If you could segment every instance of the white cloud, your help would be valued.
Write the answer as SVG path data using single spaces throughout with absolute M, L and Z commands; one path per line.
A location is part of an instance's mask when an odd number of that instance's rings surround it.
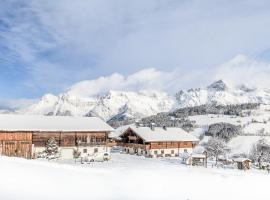
M 218 67 L 218 69 L 216 75 L 216 79 L 222 79 L 233 85 L 245 84 L 246 85 L 252 87 L 254 87 L 269 88 L 270 84 L 270 78 L 269 80 L 270 70 L 270 63 L 258 60 L 248 57 L 244 55 L 238 55 L 233 59 L 226 63 Z
M 144 69 L 135 73 L 125 76 L 123 74 L 115 73 L 111 75 L 102 77 L 95 79 L 79 82 L 70 87 L 69 91 L 70 93 L 82 96 L 91 96 L 101 94 L 111 90 L 139 91 L 140 90 L 160 90 L 172 94 L 182 89 L 188 89 L 194 87 L 205 87 L 215 81 L 221 79 L 225 81 L 228 84 L 232 86 L 243 84 L 250 87 L 254 87 L 269 88 L 270 84 L 269 74 L 270 76 L 270 63 L 259 61 L 244 55 L 239 55 L 222 65 L 216 67 L 215 70 L 190 70 L 189 72 L 178 70 L 167 72 L 153 68 Z
M 121 74 L 115 73 L 109 76 L 100 77 L 96 79 L 83 81 L 77 83 L 70 87 L 69 91 L 71 94 L 75 94 L 81 96 L 91 96 L 101 94 L 111 90 L 137 91 L 142 90 L 169 90 L 168 86 L 169 87 L 176 78 L 176 73 L 160 71 L 153 68 L 148 68 L 127 76 Z
M 82 81 L 72 85 L 67 90 L 70 94 L 85 97 L 90 97 L 102 94 L 107 92 L 110 90 L 136 91 L 145 90 L 157 90 L 164 91 L 170 94 L 173 94 L 182 89 L 187 89 L 197 87 L 205 87 L 210 84 L 215 80 L 222 79 L 230 85 L 235 85 L 244 84 L 251 87 L 258 87 L 269 88 L 270 84 L 269 73 L 270 75 L 270 63 L 265 61 L 259 61 L 244 55 L 239 55 L 220 66 L 217 66 L 215 71 L 211 70 L 204 70 L 200 69 L 192 70 L 192 69 L 188 72 L 179 70 L 167 71 L 160 70 L 153 68 L 149 68 L 127 75 L 116 73 L 107 76 L 103 76 L 93 79 Z M 17 100 L 4 100 L 0 101 L 1 108 L 7 108 L 16 109 L 28 106 L 37 100 L 33 99 L 19 99 Z
M 205 77 L 195 78 L 204 71 L 211 80 L 217 65 L 240 52 L 255 54 L 270 47 L 270 29 L 264 28 L 270 26 L 269 1 L 231 1 L 223 0 L 219 1 L 209 0 L 204 1 L 198 0 L 183 1 L 175 0 L 162 1 L 158 0 L 139 0 L 133 1 L 119 0 L 115 1 L 105 0 L 93 0 L 89 1 L 81 0 L 49 0 L 45 1 L 25 0 L 0 1 L 0 19 L 7 24 L 5 32 L 0 31 L 0 37 L 5 41 L 5 45 L 12 53 L 13 59 L 21 60 L 21 66 L 27 69 L 28 76 L 27 85 L 33 85 L 37 90 L 57 92 L 77 81 L 114 73 L 129 74 L 139 70 L 146 66 L 154 67 L 163 71 L 181 71 L 180 78 L 188 81 L 193 78 L 194 85 L 202 85 Z

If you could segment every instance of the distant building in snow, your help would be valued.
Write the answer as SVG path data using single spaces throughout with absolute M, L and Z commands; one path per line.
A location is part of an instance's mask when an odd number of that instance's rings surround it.
M 78 117 L 56 116 L 38 116 L 18 115 L 0 114 L 0 151 L 1 155 L 16 157 L 35 158 L 37 154 L 45 150 L 46 143 L 52 136 L 57 141 L 60 151 L 61 158 L 65 159 L 69 159 L 73 158 L 74 151 L 80 152 L 82 156 L 90 155 L 99 152 L 106 152 L 110 150 L 110 144 L 108 138 L 108 134 L 115 129 L 112 128 L 100 119 L 95 117 Z
M 232 160 L 236 163 L 237 168 L 241 170 L 247 170 L 251 169 L 251 160 L 247 158 L 237 158 Z
M 199 166 L 203 166 L 207 167 L 207 151 L 202 146 L 198 146 L 193 149 L 192 153 L 189 153 L 185 152 L 181 154 L 180 155 L 181 160 L 182 158 L 182 163 L 188 165 Z
M 148 157 L 172 157 L 179 156 L 180 153 L 187 152 L 192 152 L 192 150 L 195 146 L 198 141 L 198 139 L 192 135 L 188 133 L 181 128 L 171 127 L 155 127 L 153 124 L 148 127 L 137 125 L 129 125 L 122 127 L 118 128 L 113 136 L 121 140 L 120 146 L 123 146 L 126 153 L 133 154 L 142 155 Z

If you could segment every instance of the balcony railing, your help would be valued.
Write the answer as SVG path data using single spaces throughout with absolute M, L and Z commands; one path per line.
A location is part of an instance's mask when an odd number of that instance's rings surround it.
M 134 148 L 138 148 L 147 150 L 150 149 L 150 145 L 148 143 L 147 145 L 143 144 L 128 143 L 119 143 L 118 145 L 120 146 Z

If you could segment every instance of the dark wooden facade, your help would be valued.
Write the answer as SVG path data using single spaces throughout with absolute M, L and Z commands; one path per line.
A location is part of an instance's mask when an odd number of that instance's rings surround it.
M 58 143 L 59 147 L 69 147 L 76 146 L 84 144 L 101 144 L 107 142 L 108 138 L 108 133 L 106 132 L 34 132 L 33 135 L 33 143 L 35 147 L 44 147 L 49 138 L 54 137 L 55 139 Z
M 150 149 L 161 149 L 178 148 L 193 148 L 195 144 L 193 142 L 189 141 L 184 142 L 180 141 L 176 142 L 151 142 L 150 145 Z
M 122 140 L 122 145 L 128 147 L 132 147 L 146 149 L 161 149 L 180 148 L 193 148 L 195 147 L 195 143 L 191 141 L 162 141 L 146 142 L 139 136 L 130 129 L 129 129 L 121 136 Z
M 86 146 L 95 145 L 110 145 L 108 141 L 108 132 L 37 132 L 15 131 L 0 131 L 0 151 L 2 155 L 13 157 L 17 157 L 32 158 L 32 147 L 45 147 L 47 142 L 49 138 L 54 137 L 60 147 Z

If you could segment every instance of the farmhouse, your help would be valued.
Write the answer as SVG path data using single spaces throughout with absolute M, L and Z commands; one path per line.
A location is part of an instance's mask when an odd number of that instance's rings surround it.
M 180 128 L 172 127 L 156 127 L 152 126 L 150 127 L 146 127 L 135 125 L 131 125 L 120 128 L 121 132 L 119 136 L 121 139 L 121 144 L 124 148 L 125 152 L 131 154 L 143 155 L 147 157 L 173 157 L 178 155 L 183 152 L 192 152 L 192 150 L 195 146 L 198 141 L 198 139 L 192 135 Z
M 0 154 L 6 156 L 30 158 L 35 158 L 39 152 L 44 151 L 47 142 L 52 136 L 57 141 L 60 151 L 61 158 L 66 159 L 73 158 L 74 151 L 80 152 L 82 156 L 92 154 L 98 152 L 106 152 L 110 150 L 110 146 L 108 138 L 108 134 L 115 129 L 112 128 L 100 119 L 95 117 L 79 117 L 57 116 L 38 116 L 20 115 L 0 114 Z

